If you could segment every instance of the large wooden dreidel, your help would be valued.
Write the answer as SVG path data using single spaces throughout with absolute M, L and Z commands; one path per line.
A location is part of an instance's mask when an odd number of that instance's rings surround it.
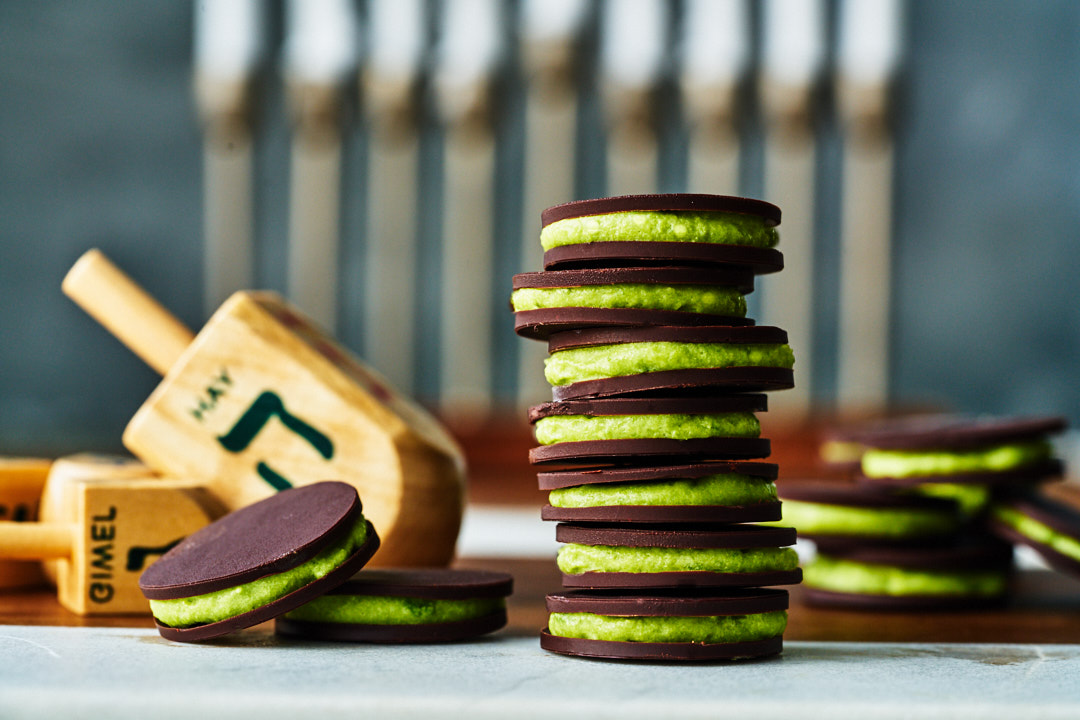
M 353 483 L 361 496 L 365 514 L 379 532 L 382 544 L 371 565 L 445 565 L 452 559 L 464 503 L 464 463 L 462 453 L 445 429 L 421 408 L 388 388 L 382 379 L 321 332 L 273 292 L 236 292 L 217 310 L 197 337 L 98 252 L 92 249 L 79 260 L 64 279 L 63 291 L 165 378 L 128 424 L 122 438 L 128 450 L 162 473 L 201 479 L 233 510 L 290 487 L 330 479 Z
M 0 459 L 0 522 L 30 522 L 38 519 L 39 503 L 52 462 L 47 459 L 10 457 Z M 43 584 L 45 579 L 39 564 L 35 562 L 0 560 L 0 589 L 20 588 Z
M 194 481 L 169 478 L 144 478 L 140 479 L 78 480 L 66 488 L 75 513 L 65 521 L 0 523 L 0 557 L 19 560 L 56 560 L 58 598 L 65 608 L 80 615 L 103 615 L 149 613 L 149 606 L 138 586 L 138 578 L 147 565 L 182 539 L 220 516 L 222 509 L 220 502 L 206 489 Z

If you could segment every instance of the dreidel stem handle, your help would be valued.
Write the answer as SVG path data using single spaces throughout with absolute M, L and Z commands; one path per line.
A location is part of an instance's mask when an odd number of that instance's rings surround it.
M 53 523 L 15 522 L 5 521 L 0 523 L 0 557 L 15 560 L 41 560 L 71 557 L 73 549 L 73 527 L 69 525 Z
M 92 249 L 84 254 L 68 272 L 62 283 L 63 292 L 160 374 L 164 375 L 174 364 L 194 339 L 193 332 L 115 265 L 100 250 Z

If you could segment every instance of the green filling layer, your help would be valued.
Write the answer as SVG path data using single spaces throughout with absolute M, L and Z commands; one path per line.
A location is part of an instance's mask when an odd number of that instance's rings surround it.
M 225 620 L 266 605 L 326 575 L 341 565 L 364 544 L 367 532 L 366 520 L 361 516 L 346 538 L 337 545 L 327 548 L 308 561 L 288 571 L 268 576 L 240 585 L 201 595 L 168 600 L 149 600 L 153 616 L 165 626 L 181 628 Z
M 862 458 L 862 473 L 868 477 L 893 477 L 898 478 L 980 472 L 1004 472 L 1046 460 L 1051 457 L 1051 446 L 1046 440 L 1024 443 L 1008 444 L 966 451 L 923 451 L 867 449 Z
M 703 415 L 673 414 L 621 416 L 550 416 L 537 420 L 534 426 L 535 439 L 542 445 L 573 441 L 658 438 L 678 440 L 718 437 L 755 438 L 760 435 L 760 425 L 753 413 L 726 413 Z
M 958 504 L 961 513 L 966 517 L 971 517 L 981 512 L 987 505 L 990 499 L 991 493 L 989 486 L 978 484 L 934 483 L 924 483 L 912 488 L 912 492 L 922 495 L 952 500 Z
M 1006 590 L 1007 573 L 1003 571 L 957 571 L 951 572 L 918 570 L 882 565 L 858 563 L 820 555 L 804 566 L 804 584 L 809 587 L 838 592 L 896 596 L 970 596 L 983 597 L 1000 595 Z
M 744 615 L 679 617 L 612 616 L 583 613 L 551 613 L 547 630 L 553 635 L 564 637 L 613 641 L 668 643 L 694 642 L 701 643 L 730 643 L 763 640 L 781 635 L 786 627 L 788 614 L 784 611 Z
M 783 523 L 757 523 L 763 525 L 790 525 L 796 527 L 800 533 L 854 536 L 896 539 L 946 534 L 955 531 L 960 523 L 956 513 L 945 510 L 850 507 L 790 500 L 783 500 Z
M 1021 534 L 1037 543 L 1048 546 L 1059 553 L 1080 562 L 1080 541 L 1072 537 L 1067 536 L 1040 522 L 1023 514 L 1008 506 L 997 505 L 991 508 L 991 513 L 993 517 L 1012 528 Z
M 560 246 L 592 242 L 620 241 L 694 242 L 771 248 L 778 244 L 779 236 L 775 227 L 766 225 L 765 220 L 759 216 L 731 213 L 709 212 L 700 213 L 690 212 L 629 211 L 564 219 L 545 226 L 541 232 L 541 245 L 545 251 Z
M 793 548 L 720 549 L 605 546 L 591 546 L 570 543 L 561 547 L 558 553 L 557 564 L 561 571 L 568 574 L 580 574 L 588 572 L 614 572 L 645 573 L 702 571 L 724 573 L 750 573 L 793 570 L 798 566 L 798 557 Z
M 437 600 L 402 597 L 362 596 L 342 594 L 323 595 L 284 616 L 290 619 L 312 622 L 387 625 L 413 625 L 455 622 L 482 617 L 505 608 L 505 599 L 498 598 L 454 600 L 442 599 Z
M 678 479 L 658 481 L 592 484 L 551 490 L 548 502 L 555 507 L 571 508 L 613 506 L 728 506 L 751 505 L 772 502 L 777 499 L 775 484 L 771 481 L 740 474 L 728 473 L 693 479 Z
M 708 285 L 680 285 L 674 286 L 626 283 L 596 286 L 540 288 L 522 288 L 512 292 L 511 301 L 514 311 L 523 311 L 547 308 L 574 307 L 648 309 L 719 315 L 731 317 L 744 317 L 747 309 L 744 295 L 734 288 Z
M 588 380 L 670 370 L 741 367 L 774 367 L 790 369 L 794 366 L 794 354 L 787 344 L 737 344 L 657 342 L 641 342 L 575 348 L 554 352 L 545 361 L 545 376 L 550 384 L 557 386 Z

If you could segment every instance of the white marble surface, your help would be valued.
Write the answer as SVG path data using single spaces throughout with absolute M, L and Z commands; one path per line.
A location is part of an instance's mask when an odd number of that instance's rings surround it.
M 672 666 L 598 662 L 552 655 L 541 650 L 535 638 L 492 637 L 470 644 L 396 647 L 293 642 L 249 630 L 219 644 L 189 645 L 167 642 L 150 630 L 0 626 L 0 718 L 81 717 L 108 718 L 223 717 L 418 718 L 449 717 L 521 719 L 559 715 L 565 718 L 780 718 L 1007 718 L 1080 718 L 1080 646 L 866 644 L 790 642 L 779 659 L 732 665 Z

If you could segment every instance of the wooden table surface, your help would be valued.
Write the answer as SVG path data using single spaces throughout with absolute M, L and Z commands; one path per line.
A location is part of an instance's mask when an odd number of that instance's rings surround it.
M 1030 570 L 1018 573 L 1013 602 L 1005 608 L 973 612 L 860 612 L 811 608 L 802 603 L 799 587 L 793 589 L 786 640 L 801 640 L 887 642 L 948 642 L 971 643 L 1080 644 L 1080 582 L 1048 571 Z M 535 636 L 546 623 L 545 595 L 560 590 L 559 573 L 553 561 L 530 559 L 491 559 L 467 558 L 459 561 L 458 566 L 506 571 L 515 576 L 515 591 L 508 604 L 509 624 L 504 633 L 519 636 Z M 104 617 L 79 617 L 68 612 L 59 605 L 52 590 L 37 590 L 0 593 L 0 624 L 126 627 L 154 627 L 149 616 Z M 263 629 L 270 633 L 271 627 L 268 623 Z

